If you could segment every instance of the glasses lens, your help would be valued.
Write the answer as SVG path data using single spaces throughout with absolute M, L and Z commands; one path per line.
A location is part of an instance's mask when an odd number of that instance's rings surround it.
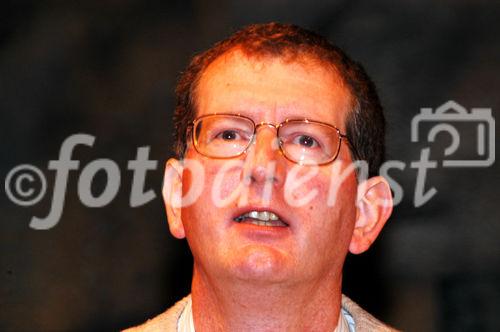
M 301 164 L 321 164 L 329 162 L 336 158 L 340 144 L 340 138 L 338 132 L 335 128 L 324 124 L 304 121 L 291 121 L 283 124 L 279 129 L 279 137 L 283 152 L 290 159 Z
M 210 157 L 221 158 L 227 158 L 237 156 L 244 152 L 250 143 L 254 132 L 254 125 L 252 121 L 243 117 L 227 115 L 210 115 L 196 120 L 194 124 L 194 143 L 196 148 L 200 153 Z

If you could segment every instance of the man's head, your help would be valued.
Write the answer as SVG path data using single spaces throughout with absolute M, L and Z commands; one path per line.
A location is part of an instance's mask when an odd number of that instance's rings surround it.
M 279 58 L 287 62 L 308 59 L 335 72 L 346 86 L 350 94 L 350 108 L 345 120 L 346 126 L 346 134 L 349 139 L 353 159 L 367 161 L 369 168 L 369 176 L 377 175 L 381 164 L 384 160 L 385 154 L 384 136 L 385 132 L 385 122 L 381 105 L 374 85 L 360 64 L 353 61 L 339 48 L 330 44 L 325 38 L 315 33 L 296 26 L 276 23 L 251 25 L 237 32 L 228 38 L 216 44 L 208 50 L 194 57 L 182 75 L 176 89 L 175 128 L 174 147 L 177 158 L 182 158 L 186 149 L 188 125 L 195 119 L 198 113 L 196 93 L 199 81 L 208 66 L 218 58 L 231 50 L 238 49 L 249 57 L 257 59 L 274 58 Z
M 285 283 L 289 286 L 306 281 L 312 284 L 327 280 L 334 281 L 332 287 L 339 287 L 344 259 L 348 251 L 359 253 L 365 251 L 376 238 L 390 214 L 390 190 L 386 181 L 378 176 L 371 177 L 359 185 L 354 173 L 349 171 L 354 158 L 367 158 L 370 165 L 370 175 L 375 175 L 383 154 L 383 117 L 373 86 L 362 70 L 337 49 L 318 36 L 294 26 L 269 24 L 252 26 L 241 31 L 194 59 L 179 83 L 176 116 L 177 153 L 185 162 L 172 158 L 167 164 L 164 192 L 170 230 L 178 238 L 187 238 L 195 260 L 195 276 L 204 280 L 248 280 L 259 283 Z M 334 149 L 325 149 L 308 125 L 283 135 L 279 125 L 291 119 L 320 122 L 347 135 L 348 141 L 341 141 L 334 161 L 314 167 L 300 165 L 301 158 L 285 158 L 283 143 L 276 139 L 277 135 L 288 138 L 300 156 L 314 160 L 320 150 L 332 155 Z M 240 121 L 214 126 L 219 130 L 207 136 L 214 152 L 202 154 L 192 138 L 211 128 L 205 121 L 198 132 L 188 125 L 194 120 L 215 114 L 241 116 L 259 126 L 250 126 L 254 131 L 243 129 Z M 245 152 L 226 159 L 212 157 L 220 150 L 245 139 L 245 135 L 252 136 Z M 198 192 L 197 199 L 186 199 L 193 191 Z

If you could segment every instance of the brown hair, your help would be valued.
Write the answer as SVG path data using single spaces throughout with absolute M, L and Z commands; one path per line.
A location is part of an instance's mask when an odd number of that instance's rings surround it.
M 319 60 L 323 63 L 332 67 L 344 81 L 351 94 L 351 110 L 348 114 L 346 121 L 346 129 L 352 156 L 354 160 L 365 160 L 369 166 L 369 176 L 377 175 L 380 166 L 384 159 L 385 151 L 384 137 L 385 133 L 385 121 L 381 104 L 374 85 L 360 64 L 352 60 L 339 48 L 331 44 L 323 37 L 315 33 L 294 25 L 275 23 L 251 25 L 239 30 L 228 38 L 217 43 L 211 48 L 193 58 L 187 68 L 182 74 L 176 88 L 176 104 L 174 118 L 175 130 L 174 137 L 175 143 L 174 150 L 178 158 L 183 158 L 187 145 L 187 127 L 196 117 L 195 89 L 202 74 L 209 65 L 220 56 L 233 49 L 239 49 L 249 56 L 265 56 L 285 58 L 285 60 L 292 60 L 298 57 L 306 57 Z

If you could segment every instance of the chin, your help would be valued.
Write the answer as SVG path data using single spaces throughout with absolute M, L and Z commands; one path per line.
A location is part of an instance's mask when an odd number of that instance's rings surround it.
M 251 281 L 274 282 L 278 282 L 286 280 L 291 269 L 291 257 L 279 250 L 268 246 L 256 245 L 252 245 L 250 246 L 246 246 L 239 251 L 233 265 L 234 272 L 239 279 Z

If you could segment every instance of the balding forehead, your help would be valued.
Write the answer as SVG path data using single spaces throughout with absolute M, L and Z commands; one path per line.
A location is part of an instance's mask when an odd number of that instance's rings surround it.
M 344 130 L 344 113 L 350 109 L 350 92 L 336 71 L 323 63 L 314 59 L 302 58 L 295 61 L 284 61 L 279 57 L 259 57 L 249 56 L 240 51 L 236 50 L 223 55 L 211 63 L 202 74 L 198 83 L 195 96 L 198 115 L 207 114 L 206 109 L 219 112 L 227 110 L 213 109 L 212 104 L 221 98 L 231 98 L 237 91 L 237 96 L 242 99 L 240 107 L 258 108 L 261 96 L 266 103 L 274 99 L 279 106 L 289 107 L 288 114 L 300 117 L 309 117 L 308 112 L 314 113 L 317 108 L 325 109 L 335 107 L 331 111 L 337 113 L 332 121 L 340 128 Z M 300 96 L 309 94 L 315 89 L 315 99 L 305 98 L 301 103 Z M 294 103 L 302 106 L 295 110 Z M 248 99 L 253 105 L 244 104 Z M 200 114 L 200 107 L 204 108 Z
M 325 91 L 321 98 L 317 99 L 320 104 L 322 99 L 334 98 L 345 115 L 352 109 L 352 95 L 350 90 L 344 80 L 334 66 L 312 55 L 296 56 L 293 61 L 289 58 L 285 58 L 273 56 L 260 56 L 250 55 L 238 49 L 234 49 L 221 55 L 210 64 L 207 67 L 200 76 L 193 94 L 196 113 L 195 118 L 199 113 L 199 101 L 200 85 L 203 85 L 203 93 L 214 93 L 214 91 L 210 91 L 206 88 L 217 86 L 219 90 L 224 88 L 228 90 L 232 87 L 228 86 L 237 83 L 244 83 L 248 78 L 248 73 L 245 67 L 250 67 L 253 73 L 258 77 L 260 72 L 263 72 L 261 76 L 263 86 L 265 86 L 268 78 L 265 76 L 264 69 L 268 68 L 274 64 L 280 63 L 289 67 L 291 73 L 300 71 L 304 71 L 311 75 L 318 77 L 318 82 L 329 81 L 331 89 Z M 344 130 L 345 116 L 341 119 L 342 125 L 336 124 Z M 230 81 L 221 81 L 221 79 L 226 79 L 230 77 Z M 295 80 L 299 77 L 296 75 L 291 75 Z M 271 71 L 267 70 L 265 74 L 269 75 Z M 217 93 L 224 93 L 224 91 L 217 91 Z M 288 82 L 280 82 L 285 85 Z M 273 88 L 268 84 L 268 88 Z

